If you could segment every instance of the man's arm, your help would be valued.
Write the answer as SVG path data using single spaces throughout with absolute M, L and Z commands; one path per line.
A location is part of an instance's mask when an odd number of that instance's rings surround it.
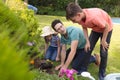
M 72 40 L 71 46 L 71 50 L 65 63 L 62 68 L 63 69 L 67 69 L 70 64 L 72 61 L 76 53 L 76 51 L 78 44 L 78 40 L 74 40 L 73 42 Z
M 88 32 L 87 28 L 83 27 L 84 37 L 85 35 L 86 41 L 85 50 L 87 53 L 90 49 L 90 44 L 88 36 Z
M 64 44 L 62 45 L 61 58 L 61 63 L 63 66 L 65 61 L 66 55 L 66 45 Z
M 108 33 L 108 24 L 106 24 L 103 32 L 103 36 L 101 42 L 102 46 L 105 52 L 105 49 L 108 49 L 109 47 L 109 45 L 106 41 L 106 40 Z

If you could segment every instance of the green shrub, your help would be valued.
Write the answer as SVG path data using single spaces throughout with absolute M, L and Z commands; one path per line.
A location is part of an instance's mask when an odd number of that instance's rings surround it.
M 23 2 L 20 0 L 7 0 L 6 3 L 13 12 L 17 13 L 18 17 L 22 20 L 21 21 L 25 23 L 25 25 L 28 29 L 29 35 L 32 36 L 30 35 L 34 36 L 37 29 L 38 26 L 39 28 L 38 22 L 34 15 L 34 11 L 31 10 L 26 7 L 28 6 L 25 6 Z
M 13 44 L 17 44 L 15 45 L 19 44 L 19 47 L 15 47 L 19 49 L 20 49 L 20 46 L 22 48 L 25 44 L 26 46 L 26 42 L 28 37 L 27 33 L 28 31 L 26 27 L 25 26 L 24 22 L 22 22 L 18 16 L 16 15 L 18 14 L 13 13 L 15 12 L 10 11 L 8 7 L 6 6 L 1 2 L 0 5 L 0 25 L 5 25 L 0 28 L 1 29 L 0 32 L 6 31 L 7 33 L 8 31 L 8 36 L 12 39 L 9 39 L 15 43 Z
M 8 33 L 7 31 L 2 31 L 4 32 L 0 33 L 0 45 L 1 43 L 0 48 L 0 80 L 32 80 L 33 78 L 33 74 L 29 72 L 28 67 L 28 63 L 25 61 L 24 60 L 25 55 L 19 56 L 22 54 L 26 52 L 24 50 L 20 50 L 20 52 L 17 52 L 15 47 L 16 47 L 14 43 L 10 41 L 10 37 L 9 39 L 7 32 Z M 3 27 L 5 26 L 0 26 Z
M 26 42 L 27 42 L 29 38 L 28 37 L 28 30 L 25 23 L 22 21 L 21 20 L 19 16 L 18 18 L 18 15 L 11 10 L 0 0 L 0 80 L 32 80 L 34 75 L 34 74 L 29 71 L 29 67 L 28 62 L 26 58 L 26 53 L 27 53 L 29 48 L 27 47 Z
M 26 41 L 30 42 L 28 41 L 36 43 L 35 44 L 35 46 L 29 47 L 33 49 L 32 50 L 31 52 L 30 50 L 31 54 L 35 52 L 39 53 L 39 49 L 40 43 L 41 42 L 39 38 L 41 37 L 39 36 L 41 32 L 39 32 L 38 34 L 37 29 L 39 26 L 37 18 L 35 16 L 34 12 L 26 7 L 22 1 L 20 0 L 7 0 L 6 3 L 13 12 L 15 12 L 20 19 L 22 23 L 23 22 L 25 24 L 23 28 L 27 28 L 28 38 L 30 38 Z

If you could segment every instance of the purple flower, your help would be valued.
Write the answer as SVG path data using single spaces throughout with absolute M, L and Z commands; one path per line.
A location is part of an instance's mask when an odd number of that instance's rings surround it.
M 77 71 L 73 69 L 70 70 L 70 69 L 63 70 L 62 68 L 62 71 L 60 73 L 60 77 L 64 75 L 67 75 L 65 76 L 71 80 L 74 80 L 73 74 L 77 73 Z
M 62 69 L 62 71 L 60 73 L 59 77 L 60 77 L 64 76 L 65 72 L 66 71 Z

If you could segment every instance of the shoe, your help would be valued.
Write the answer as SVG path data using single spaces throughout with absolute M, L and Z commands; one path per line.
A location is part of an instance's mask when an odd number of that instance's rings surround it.
M 104 80 L 104 77 L 99 77 L 98 80 Z
M 97 80 L 104 80 L 104 76 L 99 75 L 99 79 Z
M 100 64 L 100 55 L 96 54 L 94 54 L 95 59 L 96 59 L 95 63 L 98 67 Z

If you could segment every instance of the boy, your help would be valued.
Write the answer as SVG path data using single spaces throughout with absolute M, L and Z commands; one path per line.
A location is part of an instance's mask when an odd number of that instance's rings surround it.
M 112 25 L 113 27 L 112 22 L 110 16 L 104 11 L 102 9 L 96 8 L 81 9 L 81 7 L 77 4 L 73 3 L 69 3 L 67 7 L 66 8 L 66 18 L 67 20 L 71 20 L 73 23 L 77 23 L 81 25 L 82 25 L 82 26 L 86 40 L 85 51 L 86 51 L 88 55 L 89 53 L 89 58 L 87 58 L 89 62 L 89 60 L 90 56 L 99 38 L 101 39 L 100 46 L 100 56 L 101 58 L 99 70 L 99 80 L 104 80 L 106 67 L 107 66 L 107 62 L 108 50 L 109 46 L 112 33 Z M 88 39 L 88 32 L 87 28 L 91 28 L 92 30 L 90 35 Z

